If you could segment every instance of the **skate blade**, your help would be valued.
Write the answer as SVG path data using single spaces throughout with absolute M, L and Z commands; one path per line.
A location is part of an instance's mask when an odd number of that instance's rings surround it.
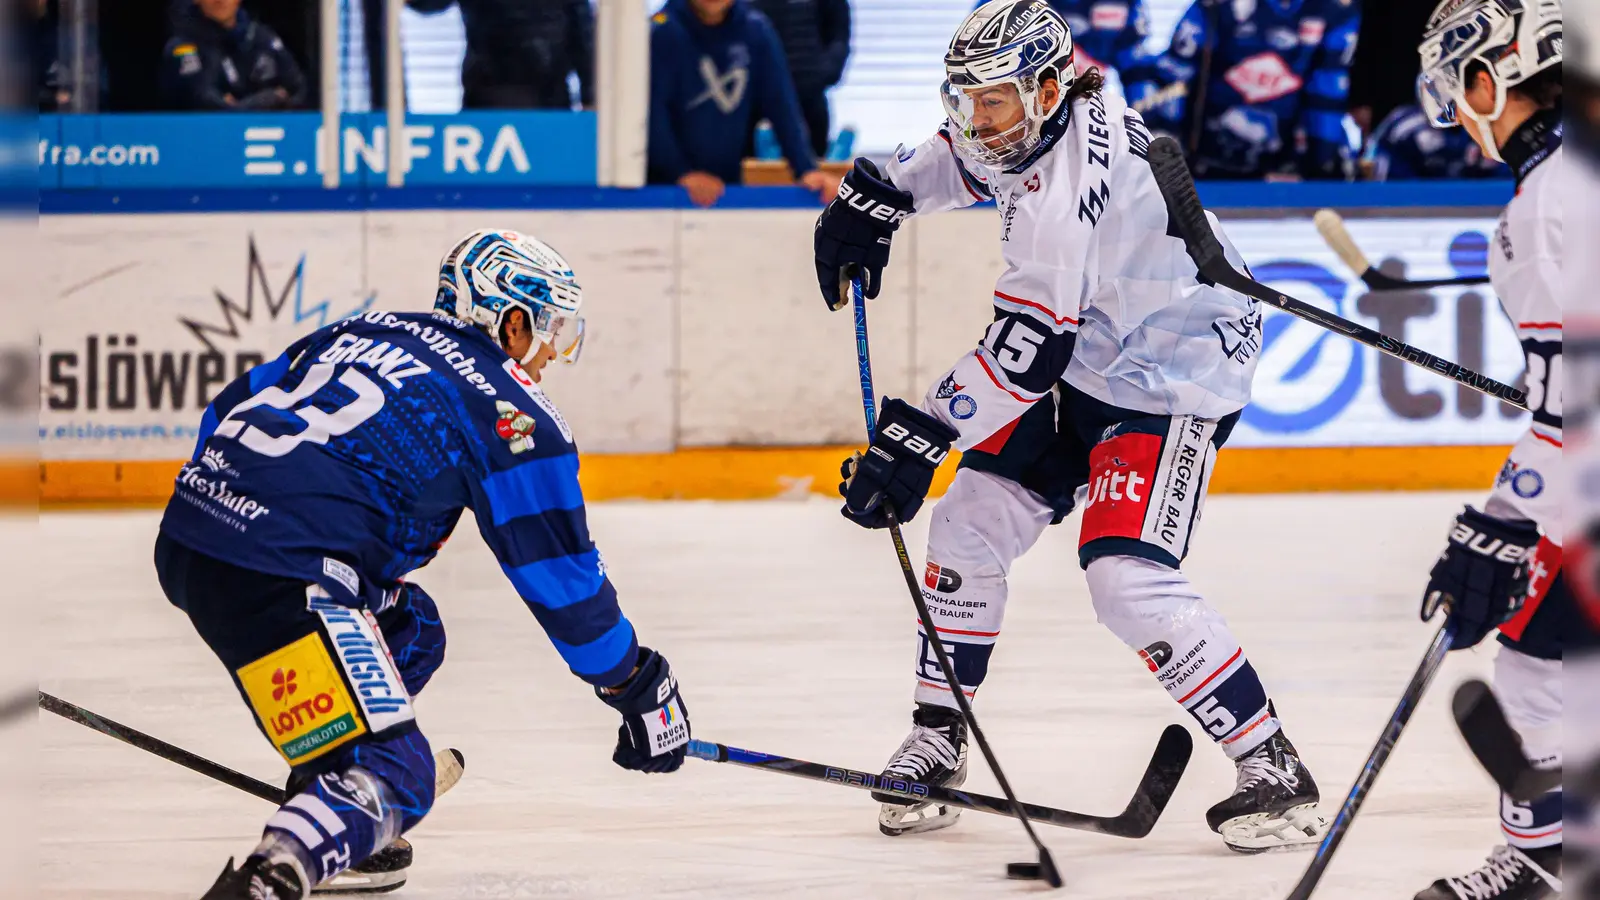
M 1280 815 L 1263 813 L 1235 818 L 1221 824 L 1219 831 L 1228 849 L 1243 854 L 1254 854 L 1283 849 L 1301 849 L 1319 844 L 1328 831 L 1329 821 L 1317 813 L 1317 804 L 1311 803 L 1290 808 Z
M 407 883 L 407 870 L 396 871 L 369 873 L 347 870 L 315 886 L 311 893 L 318 896 L 329 895 L 344 895 L 384 893 L 397 890 Z
M 891 837 L 939 830 L 953 825 L 960 816 L 961 809 L 942 805 L 926 803 L 909 806 L 885 803 L 880 807 L 879 826 L 881 833 Z

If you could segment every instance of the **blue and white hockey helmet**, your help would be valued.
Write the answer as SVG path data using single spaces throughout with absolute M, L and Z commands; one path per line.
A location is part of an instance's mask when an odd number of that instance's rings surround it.
M 550 345 L 560 360 L 575 364 L 581 352 L 584 335 L 584 319 L 579 313 L 583 293 L 568 263 L 556 250 L 529 235 L 506 229 L 474 230 L 444 255 L 434 309 L 471 323 L 487 333 L 500 346 L 508 351 L 501 329 L 510 310 L 519 309 L 525 313 L 536 340 L 519 362 L 529 363 L 542 343 Z
M 946 79 L 941 90 L 944 107 L 953 127 L 951 138 L 955 149 L 970 161 L 1002 171 L 1023 161 L 1040 143 L 1042 126 L 1055 109 L 1044 109 L 1040 90 L 1047 80 L 1056 80 L 1063 95 L 1076 78 L 1073 41 L 1068 23 L 1044 0 L 992 0 L 973 11 L 960 26 L 945 54 Z M 1023 113 L 1019 121 L 1007 124 L 1007 115 L 1020 100 Z
M 1562 62 L 1563 23 L 1560 0 L 1444 0 L 1432 14 L 1420 45 L 1421 71 L 1418 81 L 1418 96 L 1423 109 L 1436 128 L 1451 128 L 1470 118 L 1496 160 L 1501 160 L 1489 126 L 1504 113 L 1509 89 Z M 1470 76 L 1480 68 L 1488 73 L 1495 90 L 1493 109 L 1487 114 L 1480 114 L 1465 100 Z

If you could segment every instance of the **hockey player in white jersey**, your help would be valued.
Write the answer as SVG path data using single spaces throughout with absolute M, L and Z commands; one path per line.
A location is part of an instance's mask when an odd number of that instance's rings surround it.
M 1054 523 L 1083 507 L 1079 557 L 1098 619 L 1120 637 L 1236 765 L 1236 791 L 1209 809 L 1206 821 L 1234 849 L 1247 852 L 1318 841 L 1325 831 L 1316 784 L 1285 734 L 1262 682 L 1221 615 L 1205 601 L 1181 570 L 1217 454 L 1247 402 L 1261 340 L 1261 312 L 1255 300 L 1201 281 L 1175 232 L 1145 156 L 1150 138 L 1139 115 L 1105 91 L 1098 71 L 1075 76 L 1071 31 L 1044 0 L 995 0 L 976 9 L 960 27 L 946 54 L 945 126 L 917 148 L 900 151 L 884 172 L 860 159 L 816 227 L 818 283 L 831 308 L 842 308 L 839 271 L 860 273 L 868 297 L 877 295 L 893 234 L 903 219 L 996 200 L 1006 267 L 993 292 L 994 319 L 985 336 L 914 404 L 891 398 L 884 405 L 873 445 L 844 464 L 844 515 L 867 528 L 884 527 L 890 509 L 904 522 L 919 510 L 941 453 L 916 454 L 912 446 L 965 451 L 952 486 L 933 511 L 923 590 L 963 691 L 970 696 L 982 685 L 1002 625 L 1010 566 Z M 885 772 L 929 783 L 960 785 L 965 775 L 968 736 L 924 633 L 920 635 L 912 729 Z M 880 830 L 892 835 L 952 825 L 956 810 L 881 795 Z
M 1567 493 L 1561 458 L 1563 200 L 1572 189 L 1572 172 L 1562 150 L 1561 75 L 1563 29 L 1560 6 L 1553 0 L 1447 0 L 1432 15 L 1420 48 L 1422 71 L 1418 89 L 1424 108 L 1437 127 L 1463 126 L 1487 157 L 1507 163 L 1517 181 L 1517 194 L 1502 214 L 1490 247 L 1490 280 L 1520 338 L 1525 355 L 1530 427 L 1513 449 L 1481 511 L 1470 506 L 1458 515 L 1424 592 L 1422 618 L 1430 619 L 1444 606 L 1455 625 L 1454 649 L 1474 646 L 1498 626 L 1501 646 L 1495 662 L 1494 689 L 1529 756 L 1541 765 L 1560 766 L 1562 755 L 1562 657 L 1564 637 L 1576 627 L 1577 608 L 1561 574 L 1561 505 Z M 1506 844 L 1493 850 L 1484 866 L 1466 875 L 1441 879 L 1415 896 L 1419 900 L 1535 900 L 1561 892 L 1562 800 L 1559 788 L 1529 804 L 1502 797 L 1501 815 Z

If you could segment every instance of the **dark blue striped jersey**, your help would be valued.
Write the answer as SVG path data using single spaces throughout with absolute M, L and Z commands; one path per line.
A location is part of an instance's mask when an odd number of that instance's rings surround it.
M 408 574 L 430 561 L 468 508 L 502 568 L 574 673 L 597 685 L 621 684 L 633 670 L 638 644 L 588 530 L 572 434 L 554 405 L 512 359 L 480 331 L 443 314 L 372 312 L 321 329 L 291 345 L 279 359 L 255 368 L 225 388 L 205 412 L 195 455 L 181 470 L 160 528 L 171 538 L 207 555 L 256 571 L 318 583 L 341 603 L 382 611 Z

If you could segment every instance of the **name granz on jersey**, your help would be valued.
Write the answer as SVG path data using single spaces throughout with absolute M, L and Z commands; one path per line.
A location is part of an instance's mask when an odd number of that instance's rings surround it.
M 375 347 L 370 339 L 343 334 L 318 359 L 322 362 L 365 364 L 375 369 L 392 385 L 400 388 L 400 380 L 410 376 L 430 372 L 431 368 L 400 348 L 391 348 L 388 342 L 377 342 Z M 404 330 L 417 337 L 476 389 L 488 396 L 497 396 L 498 392 L 485 375 L 476 369 L 477 359 L 459 351 L 460 342 L 452 337 L 450 332 L 399 318 L 395 314 L 372 310 L 359 318 L 371 324 Z M 412 366 L 396 372 L 397 367 L 410 361 Z M 451 322 L 460 321 L 439 316 Z

